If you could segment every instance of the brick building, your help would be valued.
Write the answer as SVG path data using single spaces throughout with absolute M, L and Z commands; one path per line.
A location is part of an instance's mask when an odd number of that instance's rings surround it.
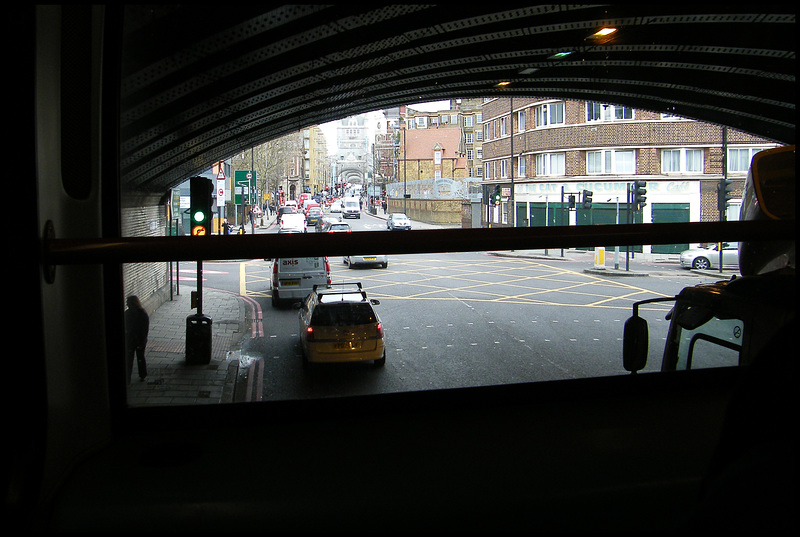
M 483 128 L 482 158 L 484 191 L 481 220 L 484 226 L 543 226 L 613 224 L 620 213 L 620 222 L 625 222 L 628 185 L 635 180 L 647 181 L 647 201 L 642 211 L 631 212 L 634 222 L 715 221 L 721 218 L 717 203 L 717 185 L 724 176 L 734 181 L 734 197 L 724 217 L 737 220 L 743 184 L 752 155 L 758 151 L 777 146 L 773 142 L 723 127 L 663 114 L 600 103 L 534 98 L 486 99 L 482 106 Z M 653 245 L 652 253 L 674 253 L 688 245 Z M 502 196 L 500 204 L 487 204 L 487 194 L 498 187 Z M 584 208 L 581 201 L 584 190 L 592 192 L 591 208 Z

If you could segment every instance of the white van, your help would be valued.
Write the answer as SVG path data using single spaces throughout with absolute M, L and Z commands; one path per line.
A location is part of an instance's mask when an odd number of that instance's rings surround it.
M 353 217 L 360 219 L 360 204 L 358 198 L 345 198 L 342 212 L 344 218 Z
M 279 233 L 302 233 L 306 232 L 306 218 L 304 214 L 300 213 L 288 213 L 282 215 L 280 219 L 280 226 Z
M 273 260 L 271 284 L 272 292 L 272 306 L 277 307 L 283 303 L 292 303 L 302 301 L 308 294 L 312 292 L 315 285 L 324 287 L 330 285 L 331 281 L 330 265 L 327 257 L 318 257 L 294 258 L 279 258 Z

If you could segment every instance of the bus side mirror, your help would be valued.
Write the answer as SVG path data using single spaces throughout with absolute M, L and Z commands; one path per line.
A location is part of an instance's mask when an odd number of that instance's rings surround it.
M 626 371 L 635 373 L 641 370 L 646 366 L 647 360 L 649 340 L 649 332 L 646 320 L 635 314 L 625 322 L 623 337 L 623 365 Z

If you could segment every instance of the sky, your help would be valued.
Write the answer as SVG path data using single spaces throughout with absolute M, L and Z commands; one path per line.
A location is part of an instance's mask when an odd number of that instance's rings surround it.
M 324 124 L 320 126 L 325 136 L 329 155 L 336 155 L 336 140 L 337 128 L 341 121 L 335 121 Z M 409 105 L 410 108 L 421 111 L 437 111 L 449 108 L 449 101 L 437 101 L 432 102 Z M 367 120 L 367 125 L 377 125 L 383 122 L 383 114 L 379 111 L 368 113 L 372 116 Z M 377 127 L 369 133 L 370 139 L 374 139 Z

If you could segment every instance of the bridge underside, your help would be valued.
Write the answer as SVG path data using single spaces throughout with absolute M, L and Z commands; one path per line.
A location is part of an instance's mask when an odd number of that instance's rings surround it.
M 627 4 L 598 6 L 542 5 L 505 7 L 485 3 L 435 6 L 366 4 L 282 6 L 271 9 L 258 5 L 243 5 L 221 12 L 202 6 L 166 5 L 103 7 L 121 27 L 106 34 L 123 36 L 121 58 L 111 58 L 122 70 L 120 169 L 124 189 L 158 193 L 247 148 L 306 127 L 393 106 L 462 97 L 538 96 L 619 104 L 718 123 L 784 143 L 794 143 L 795 88 L 795 33 L 784 29 L 795 24 L 794 7 L 762 5 L 756 10 L 747 4 Z M 591 37 L 603 26 L 618 29 L 610 38 Z

